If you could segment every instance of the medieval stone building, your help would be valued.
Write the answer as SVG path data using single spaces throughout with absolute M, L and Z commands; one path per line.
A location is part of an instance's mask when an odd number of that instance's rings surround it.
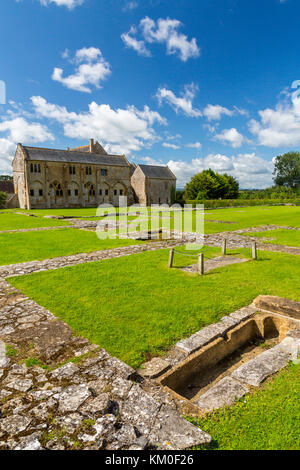
M 175 176 L 168 167 L 145 165 L 138 165 L 135 170 L 131 178 L 131 185 L 136 194 L 140 204 L 148 206 L 152 204 L 167 204 L 169 205 L 173 203 L 173 194 L 175 197 L 176 182 L 176 178 Z
M 132 166 L 124 155 L 109 155 L 99 143 L 91 139 L 89 145 L 73 149 L 61 150 L 32 147 L 25 146 L 18 144 L 13 163 L 13 174 L 15 191 L 19 201 L 19 205 L 21 209 L 94 207 L 107 202 L 118 207 L 126 196 L 129 205 L 135 203 L 146 204 L 171 203 L 171 192 L 176 185 L 176 178 L 167 167 L 149 167 L 148 171 L 146 165 Z

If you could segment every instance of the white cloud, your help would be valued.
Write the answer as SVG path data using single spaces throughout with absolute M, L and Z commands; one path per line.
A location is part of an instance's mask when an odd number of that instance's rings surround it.
M 237 106 L 233 106 L 233 107 L 232 111 L 227 108 L 220 105 L 214 105 L 208 104 L 203 111 L 203 115 L 207 117 L 208 121 L 218 121 L 221 119 L 222 115 L 230 116 L 230 117 L 236 114 L 246 116 L 249 114 L 246 110 L 238 108 Z
M 12 160 L 16 149 L 16 145 L 12 142 L 7 139 L 4 138 L 0 138 L 0 174 L 12 174 Z
M 252 119 L 249 124 L 250 131 L 256 136 L 260 145 L 266 146 L 271 148 L 296 146 L 300 144 L 300 99 L 298 96 L 298 92 L 294 93 L 288 93 L 283 101 L 279 102 L 274 109 L 269 108 L 259 111 L 260 120 L 259 121 Z
M 191 143 L 187 144 L 187 147 L 196 149 L 200 150 L 202 148 L 202 144 L 199 142 L 194 142 L 196 143 Z
M 46 6 L 47 6 L 52 3 L 54 3 L 58 6 L 65 6 L 69 9 L 71 10 L 75 8 L 75 7 L 83 4 L 85 0 L 40 0 L 41 5 Z
M 193 108 L 193 101 L 195 96 L 198 89 L 195 84 L 191 83 L 191 84 L 185 86 L 184 91 L 178 98 L 172 91 L 165 88 L 159 88 L 156 94 L 156 98 L 158 99 L 160 106 L 165 101 L 178 113 L 179 111 L 183 112 L 186 116 L 193 117 L 200 117 L 202 114 L 200 110 Z
M 163 147 L 168 148 L 175 150 L 176 150 L 180 149 L 180 145 L 179 147 L 178 145 L 164 142 L 162 145 Z
M 226 108 L 219 105 L 210 105 L 209 103 L 203 111 L 204 116 L 206 116 L 208 120 L 209 121 L 216 120 L 220 120 L 223 114 L 228 116 L 232 116 L 234 112 Z
M 177 186 L 183 188 L 193 175 L 206 169 L 210 168 L 221 173 L 225 172 L 237 178 L 240 184 L 240 187 L 245 189 L 250 188 L 263 188 L 273 185 L 272 175 L 274 166 L 272 161 L 267 161 L 253 154 L 239 154 L 236 156 L 229 156 L 218 154 L 211 154 L 203 158 L 195 158 L 188 162 L 182 160 L 176 161 L 172 160 L 168 162 L 168 165 L 178 179 Z
M 56 67 L 53 72 L 52 79 L 61 83 L 68 88 L 78 91 L 89 93 L 91 93 L 91 88 L 86 85 L 93 85 L 97 88 L 101 88 L 101 82 L 107 79 L 107 78 L 111 73 L 110 65 L 103 57 L 102 52 L 97 48 L 91 47 L 89 48 L 82 48 L 75 53 L 75 59 L 72 61 L 75 65 L 75 73 L 65 77 L 63 77 L 63 69 Z M 68 58 L 69 54 L 66 50 L 63 54 L 64 58 Z
M 149 157 L 145 156 L 147 157 L 139 157 L 139 162 L 144 164 L 158 166 L 165 166 L 165 162 L 164 164 L 161 160 L 152 159 L 154 158 Z
M 128 33 L 122 33 L 121 37 L 126 46 L 133 49 L 140 55 L 147 57 L 151 56 L 151 53 L 147 48 L 144 40 L 137 40 L 134 36 L 135 33 L 136 35 L 136 29 L 133 25 Z
M 137 1 L 133 0 L 131 1 L 127 1 L 124 6 L 123 9 L 123 11 L 130 11 L 135 9 L 139 6 Z
M 121 36 L 127 47 L 131 47 L 139 53 L 150 56 L 150 53 L 146 47 L 146 44 L 157 43 L 166 44 L 167 55 L 177 55 L 181 60 L 185 62 L 189 59 L 198 57 L 200 54 L 200 50 L 194 37 L 189 41 L 187 36 L 179 32 L 179 29 L 183 26 L 181 22 L 175 19 L 165 18 L 167 19 L 160 19 L 156 22 L 149 17 L 145 17 L 140 21 L 139 28 L 142 38 L 141 40 L 137 40 L 134 36 L 138 34 L 138 29 L 134 26 L 132 26 L 129 32 L 125 33 Z
M 224 130 L 219 134 L 215 136 L 215 139 L 220 141 L 226 144 L 228 144 L 235 148 L 241 147 L 243 143 L 247 141 L 247 139 L 234 128 L 230 128 L 232 129 L 226 129 Z
M 0 122 L 0 132 L 7 133 L 10 141 L 23 143 L 28 144 L 40 142 L 44 142 L 50 140 L 54 140 L 53 135 L 49 131 L 46 126 L 36 122 L 30 123 L 21 117 L 17 117 L 17 118 Z
M 141 111 L 133 106 L 122 109 L 112 109 L 109 105 L 103 104 L 100 105 L 95 102 L 91 103 L 87 112 L 78 113 L 70 112 L 64 107 L 49 103 L 43 98 L 38 96 L 31 98 L 34 107 L 37 114 L 42 117 L 55 120 L 63 126 L 65 136 L 76 139 L 87 139 L 92 137 L 96 138 L 107 145 L 107 149 L 112 152 L 129 154 L 134 151 L 153 145 L 159 138 L 152 126 L 155 124 L 166 125 L 167 121 L 156 112 L 152 111 L 146 105 Z

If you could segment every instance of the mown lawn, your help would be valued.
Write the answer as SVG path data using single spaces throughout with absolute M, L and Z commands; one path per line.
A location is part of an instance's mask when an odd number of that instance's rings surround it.
M 286 225 L 300 227 L 300 206 L 261 206 L 257 207 L 249 207 L 214 210 L 205 211 L 205 233 L 207 234 L 225 231 L 231 231 L 244 228 L 269 224 L 282 225 Z M 24 211 L 21 212 L 29 212 L 39 217 L 49 225 L 57 225 L 64 224 L 64 221 L 53 221 L 42 218 L 46 215 L 55 215 L 77 217 L 91 217 L 103 215 L 105 209 L 100 209 L 97 214 L 97 208 L 80 208 L 78 209 L 51 209 Z M 159 225 L 156 217 L 152 221 L 154 228 L 164 227 L 174 229 L 174 223 L 177 229 L 182 216 L 178 213 L 171 212 L 171 222 L 162 218 Z M 130 207 L 128 208 L 116 208 L 116 213 L 126 214 L 127 210 L 131 214 L 137 211 L 141 213 L 141 219 L 144 219 L 150 208 L 142 207 Z M 196 214 L 194 211 L 193 215 L 186 215 L 186 231 L 192 231 L 191 217 L 195 220 Z M 148 223 L 142 222 L 141 230 L 148 229 Z M 152 215 L 158 215 L 159 209 L 154 207 Z M 226 222 L 236 222 L 234 223 L 221 223 L 209 222 L 214 220 Z M 168 213 L 164 212 L 161 217 L 167 217 Z M 105 211 L 113 212 L 114 208 L 110 208 Z M 193 231 L 198 231 L 194 222 L 194 227 Z M 135 229 L 134 223 L 131 229 Z M 24 216 L 15 216 L 19 218 Z M 165 207 L 163 210 L 168 211 Z
M 206 448 L 218 450 L 300 450 L 300 434 L 299 430 L 300 416 L 300 400 L 299 396 L 300 386 L 300 364 L 292 364 L 271 381 L 265 384 L 264 389 L 247 396 L 239 401 L 235 406 L 221 410 L 212 414 L 208 418 L 191 421 L 212 436 L 212 443 Z
M 107 249 L 116 248 L 122 246 L 127 246 L 142 243 L 134 240 L 122 240 L 115 239 L 99 240 L 95 232 L 85 231 L 71 228 L 69 229 L 62 229 L 46 231 L 28 232 L 10 233 L 0 234 L 0 265 L 4 265 L 36 260 L 41 260 L 50 258 Z
M 69 225 L 69 222 L 62 220 L 50 219 L 46 219 L 38 217 L 30 217 L 25 215 L 21 215 L 6 211 L 6 212 L 2 213 L 0 209 L 0 231 L 13 230 L 27 229 L 31 228 L 48 227 L 65 226 Z
M 168 269 L 167 265 L 169 250 L 155 251 L 62 269 L 9 279 L 10 282 L 71 326 L 77 334 L 83 335 L 134 367 L 139 366 L 150 355 L 157 355 L 167 350 L 182 337 L 186 337 L 209 324 L 218 321 L 222 316 L 250 303 L 260 294 L 278 295 L 300 301 L 300 265 L 298 257 L 281 253 L 259 252 L 259 260 L 218 269 L 202 277 L 185 273 L 177 269 Z M 175 267 L 192 262 L 193 258 L 183 260 L 183 256 L 175 255 Z M 206 255 L 217 254 L 221 250 L 206 248 Z
M 247 233 L 241 235 L 259 237 L 257 238 L 263 237 L 273 239 L 271 240 L 262 240 L 262 243 L 271 244 L 279 244 L 283 245 L 299 247 L 300 245 L 300 231 L 296 230 L 286 230 L 275 230 L 260 232 L 251 232 L 251 234 Z

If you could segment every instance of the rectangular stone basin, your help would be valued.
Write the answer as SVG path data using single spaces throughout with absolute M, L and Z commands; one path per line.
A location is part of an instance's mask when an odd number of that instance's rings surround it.
M 244 364 L 277 345 L 283 341 L 289 331 L 300 326 L 299 321 L 289 318 L 274 314 L 264 313 L 258 313 L 251 318 L 235 327 L 231 330 L 223 337 L 218 338 L 188 357 L 163 375 L 158 379 L 159 383 L 164 386 L 179 399 L 183 398 L 189 400 L 195 404 L 199 403 L 199 398 L 217 384 L 222 381 L 232 382 L 230 375 Z

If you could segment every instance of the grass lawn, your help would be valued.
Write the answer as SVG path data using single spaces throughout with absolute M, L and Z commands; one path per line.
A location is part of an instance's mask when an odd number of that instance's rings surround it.
M 39 217 L 31 217 L 23 215 L 16 214 L 12 212 L 7 212 L 1 213 L 2 211 L 0 209 L 0 231 L 13 230 L 27 229 L 31 228 L 48 227 L 65 226 L 70 224 L 66 221 L 62 220 L 44 219 Z
M 273 240 L 262 240 L 262 243 L 273 244 L 279 244 L 283 245 L 299 247 L 300 245 L 300 231 L 286 230 L 275 230 L 260 232 L 250 233 L 241 234 L 243 235 L 248 236 L 261 237 L 265 237 Z
M 0 265 L 12 264 L 35 260 L 39 260 L 75 254 L 132 245 L 142 243 L 134 240 L 121 240 L 115 239 L 99 240 L 95 232 L 85 231 L 71 228 L 69 229 L 62 229 L 46 231 L 10 233 L 0 234 Z
M 285 206 L 275 207 L 259 206 L 261 207 L 235 208 L 208 211 L 204 211 L 204 230 L 206 234 L 228 231 L 233 231 L 245 228 L 271 224 L 276 225 L 286 225 L 300 227 L 300 206 L 295 207 Z M 196 217 L 200 217 L 199 213 L 195 212 L 188 212 L 183 216 L 178 212 L 162 213 L 160 218 L 157 217 L 158 214 L 156 210 L 152 215 L 151 224 L 152 229 L 164 228 L 177 230 L 181 228 L 182 217 L 184 222 L 183 230 L 189 232 L 194 231 L 201 232 L 201 224 L 199 224 L 200 230 L 197 228 Z M 140 230 L 144 230 L 148 229 L 148 224 L 145 220 L 147 213 L 146 208 L 142 208 L 140 219 Z M 134 231 L 139 219 L 137 219 L 135 224 L 130 227 L 128 231 Z M 221 221 L 226 223 L 219 223 L 213 221 Z
M 212 414 L 207 418 L 191 422 L 199 425 L 201 429 L 209 433 L 212 437 L 212 443 L 206 448 L 222 450 L 299 450 L 300 442 L 299 424 L 300 420 L 300 401 L 299 397 L 300 383 L 300 365 L 292 364 L 270 382 L 266 383 L 263 390 L 247 396 L 239 401 L 235 406 L 218 411 Z
M 203 327 L 218 320 L 223 316 L 252 302 L 255 297 L 261 294 L 277 295 L 300 301 L 300 260 L 295 256 L 279 253 L 259 252 L 259 260 L 225 267 L 215 270 L 202 277 L 166 267 L 170 250 L 155 251 L 67 268 L 9 279 L 11 283 L 71 326 L 77 334 L 81 334 L 136 368 L 150 355 L 157 355 L 167 350 L 182 337 L 186 337 Z M 192 263 L 192 258 L 183 261 L 183 256 L 175 255 L 175 266 Z M 206 248 L 206 255 L 219 253 L 220 249 Z
M 244 228 L 260 226 L 261 225 L 275 225 L 300 227 L 300 207 L 288 206 L 278 206 L 274 207 L 261 206 L 257 207 L 240 208 L 220 209 L 222 210 L 205 211 L 205 233 L 208 234 L 223 231 L 232 231 Z M 207 220 L 215 220 L 237 222 L 234 224 L 222 224 L 211 222 L 207 222 Z

